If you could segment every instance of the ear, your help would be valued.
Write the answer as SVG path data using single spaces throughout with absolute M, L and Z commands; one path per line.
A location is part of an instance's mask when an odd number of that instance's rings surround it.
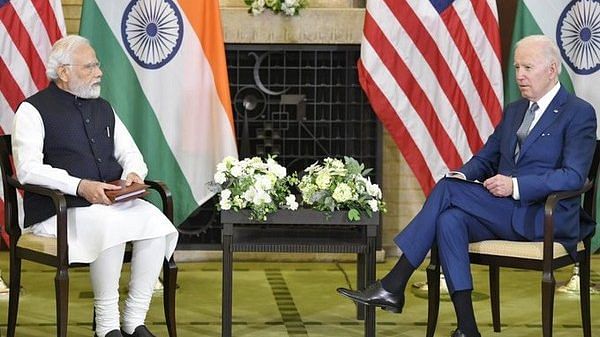
M 548 68 L 549 73 L 552 78 L 556 78 L 558 77 L 558 73 L 557 66 L 556 62 L 551 62 Z
M 68 72 L 68 70 L 66 66 L 60 65 L 57 70 L 58 79 L 59 79 L 63 82 L 68 82 L 69 77 Z

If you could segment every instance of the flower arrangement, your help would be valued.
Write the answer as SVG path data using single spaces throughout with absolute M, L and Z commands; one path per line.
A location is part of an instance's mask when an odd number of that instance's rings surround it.
M 244 0 L 245 4 L 249 6 L 248 12 L 256 16 L 262 13 L 266 9 L 271 9 L 275 13 L 283 12 L 286 15 L 291 16 L 298 15 L 300 9 L 305 7 L 309 4 L 307 0 Z
M 265 221 L 268 214 L 272 213 L 281 208 L 295 210 L 299 207 L 296 198 L 290 191 L 290 186 L 297 183 L 296 175 L 287 176 L 286 168 L 278 164 L 272 156 L 263 161 L 260 157 L 247 158 L 240 161 L 232 157 L 227 157 L 217 165 L 217 171 L 214 175 L 213 189 L 220 193 L 220 198 L 217 206 L 218 210 L 233 210 L 250 209 L 250 219 L 261 221 Z
M 354 159 L 350 157 L 344 157 L 344 161 L 337 159 L 327 158 L 321 163 L 316 162 L 304 170 L 304 174 L 299 182 L 298 187 L 302 195 L 302 200 L 304 204 L 317 210 L 331 212 L 338 210 L 347 210 L 349 220 L 354 221 L 359 221 L 361 212 L 371 216 L 373 212 L 386 212 L 385 204 L 382 200 L 382 192 L 377 184 L 373 184 L 367 176 L 371 169 L 365 169 L 364 164 L 360 164 Z

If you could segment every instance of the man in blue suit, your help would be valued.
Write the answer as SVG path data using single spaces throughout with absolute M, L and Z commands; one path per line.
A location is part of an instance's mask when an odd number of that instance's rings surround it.
M 404 302 L 404 290 L 413 271 L 421 264 L 434 242 L 438 245 L 441 262 L 457 317 L 458 326 L 451 337 L 472 337 L 479 336 L 471 300 L 472 284 L 468 252 L 468 243 L 491 239 L 501 239 L 521 241 L 543 241 L 544 203 L 546 196 L 554 192 L 582 188 L 590 168 L 596 141 L 596 118 L 593 106 L 566 91 L 558 81 L 561 66 L 559 50 L 553 40 L 545 36 L 529 36 L 518 42 L 515 49 L 514 64 L 517 82 L 523 98 L 506 106 L 502 120 L 481 150 L 462 167 L 438 182 L 419 213 L 394 240 L 404 253 L 391 271 L 380 280 L 360 291 L 339 288 L 337 292 L 357 302 L 380 307 L 393 312 L 401 312 Z M 578 240 L 592 232 L 595 222 L 588 216 L 579 217 L 580 199 L 564 200 L 555 215 L 558 225 L 554 235 L 572 254 Z

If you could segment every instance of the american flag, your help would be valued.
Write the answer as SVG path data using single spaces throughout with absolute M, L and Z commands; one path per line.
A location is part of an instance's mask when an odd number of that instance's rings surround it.
M 27 97 L 46 87 L 48 83 L 45 73 L 45 62 L 53 43 L 63 36 L 66 32 L 65 24 L 60 0 L 20 0 L 16 1 L 0 0 L 0 134 L 6 134 L 11 132 L 14 113 L 20 103 Z M 3 219 L 3 204 L 0 198 L 0 219 Z M 8 242 L 7 234 L 0 230 L 3 239 Z
M 425 193 L 429 194 L 435 183 L 450 169 L 458 168 L 482 147 L 501 117 L 503 99 L 501 61 L 501 45 L 496 0 L 368 0 L 358 71 L 361 85 L 368 97 L 373 108 L 401 151 Z

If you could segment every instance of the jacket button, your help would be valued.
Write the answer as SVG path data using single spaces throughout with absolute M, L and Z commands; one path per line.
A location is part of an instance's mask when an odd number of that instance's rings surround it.
M 95 143 L 95 139 L 93 138 L 91 138 L 90 141 L 91 143 Z
M 102 161 L 102 159 L 101 158 L 97 158 L 97 162 L 101 163 Z
M 90 123 L 90 119 L 85 119 L 85 123 Z

